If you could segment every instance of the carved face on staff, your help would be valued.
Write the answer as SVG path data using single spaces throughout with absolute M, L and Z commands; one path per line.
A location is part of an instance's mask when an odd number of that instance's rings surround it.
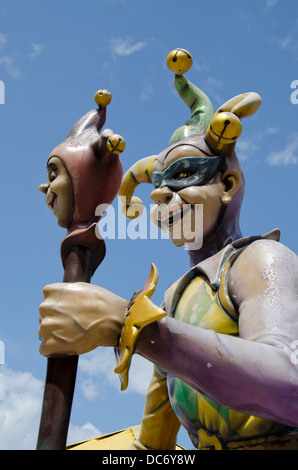
M 157 155 L 144 158 L 131 167 L 124 177 L 119 193 L 121 197 L 125 197 L 123 210 L 130 219 L 135 217 L 135 207 L 140 214 L 141 201 L 132 194 L 139 183 L 152 183 L 155 187 L 151 194 L 151 198 L 156 204 L 151 212 L 151 220 L 161 228 L 166 227 L 170 238 L 176 246 L 191 246 L 195 240 L 185 237 L 186 213 L 188 222 L 193 229 L 195 225 L 196 208 L 200 206 L 203 210 L 203 221 L 202 236 L 205 245 L 225 241 L 240 236 L 239 218 L 245 183 L 241 166 L 235 152 L 236 142 L 242 131 L 241 119 L 255 113 L 262 102 L 260 96 L 255 93 L 244 93 L 233 98 L 221 106 L 215 113 L 211 102 L 205 94 L 185 78 L 182 74 L 191 67 L 191 55 L 185 50 L 174 50 L 169 55 L 167 61 L 169 68 L 176 74 L 174 84 L 180 96 L 190 109 L 191 117 L 186 123 L 175 131 L 169 142 L 169 146 Z
M 51 152 L 47 164 L 47 183 L 40 186 L 40 190 L 46 195 L 46 203 L 57 218 L 59 225 L 70 230 L 85 227 L 99 220 L 96 210 L 100 204 L 110 204 L 115 197 L 120 186 L 122 175 L 122 165 L 118 155 L 125 149 L 125 140 L 120 136 L 115 134 L 110 130 L 106 130 L 99 134 L 105 122 L 107 105 L 111 98 L 109 91 L 104 90 L 96 93 L 95 98 L 99 108 L 86 114 L 74 125 L 64 141 Z
M 71 179 L 61 158 L 57 156 L 52 156 L 49 160 L 47 166 L 47 183 L 40 186 L 40 190 L 46 195 L 46 205 L 52 210 L 54 215 L 57 217 L 58 223 L 61 227 L 68 227 L 71 223 L 73 212 L 73 193 Z

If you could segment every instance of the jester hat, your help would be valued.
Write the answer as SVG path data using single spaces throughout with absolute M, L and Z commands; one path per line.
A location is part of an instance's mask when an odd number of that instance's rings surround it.
M 152 183 L 152 178 L 154 171 L 154 163 L 157 159 L 162 165 L 170 151 L 177 146 L 187 144 L 197 147 L 202 153 L 202 157 L 210 159 L 210 165 L 214 156 L 219 157 L 223 171 L 233 169 L 238 171 L 241 177 L 241 184 L 231 203 L 225 212 L 225 224 L 221 220 L 222 232 L 222 237 L 227 238 L 227 232 L 234 236 L 240 233 L 238 222 L 245 184 L 243 172 L 235 151 L 236 143 L 242 131 L 241 119 L 252 115 L 257 111 L 261 103 L 261 97 L 255 92 L 244 93 L 236 96 L 226 102 L 215 112 L 212 103 L 206 94 L 193 84 L 183 75 L 192 66 L 192 57 L 188 51 L 181 49 L 175 49 L 167 57 L 168 68 L 175 73 L 174 86 L 179 95 L 190 110 L 192 116 L 172 134 L 167 148 L 157 155 L 150 156 L 137 161 L 125 174 L 119 191 L 119 195 L 124 204 L 122 209 L 128 218 L 134 218 L 142 212 L 142 201 L 133 195 L 136 188 L 140 183 Z M 217 226 L 217 238 L 221 237 Z
M 125 149 L 125 142 L 123 138 L 109 129 L 105 129 L 100 133 L 105 123 L 106 117 L 106 108 L 111 99 L 110 93 L 105 90 L 99 90 L 95 95 L 95 100 L 98 105 L 98 109 L 91 110 L 77 121 L 65 138 L 52 152 L 48 161 L 54 156 L 58 157 L 63 163 L 72 183 L 73 199 L 73 211 L 72 220 L 68 228 L 68 233 L 61 245 L 61 255 L 64 268 L 69 250 L 75 245 L 86 246 L 93 254 L 92 258 L 93 262 L 92 271 L 93 273 L 105 256 L 105 244 L 96 228 L 97 223 L 118 192 L 121 183 L 123 172 L 119 154 Z
M 99 105 L 98 108 L 90 111 L 79 119 L 70 130 L 63 142 L 52 151 L 49 161 L 52 156 L 56 156 L 61 159 L 71 179 L 73 194 L 73 216 L 70 229 L 72 227 L 87 226 L 99 220 L 97 207 L 102 204 L 110 204 L 116 196 L 120 186 L 122 177 L 122 165 L 118 153 L 112 145 L 113 138 L 120 139 L 122 138 L 111 131 L 107 129 L 99 134 L 105 123 L 106 117 L 106 105 L 105 101 L 102 97 L 97 99 Z M 101 89 L 97 94 L 102 93 Z M 104 90 L 105 94 L 110 93 Z

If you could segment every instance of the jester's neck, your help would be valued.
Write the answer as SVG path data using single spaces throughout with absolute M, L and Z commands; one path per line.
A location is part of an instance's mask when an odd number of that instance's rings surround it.
M 201 248 L 197 250 L 189 250 L 188 252 L 190 259 L 190 267 L 194 266 L 217 253 L 227 246 L 227 245 L 240 238 L 242 238 L 242 233 L 237 223 L 236 227 L 229 226 L 227 231 L 222 227 L 215 231 L 204 239 L 203 243 Z

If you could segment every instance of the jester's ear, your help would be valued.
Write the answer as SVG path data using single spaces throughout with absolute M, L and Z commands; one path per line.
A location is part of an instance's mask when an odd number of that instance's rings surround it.
M 241 119 L 253 115 L 258 109 L 261 104 L 261 98 L 256 92 L 248 92 L 236 96 L 221 106 L 216 112 L 209 125 L 205 136 L 205 140 L 213 152 L 219 155 L 228 156 L 233 153 L 237 140 L 241 134 L 242 128 Z

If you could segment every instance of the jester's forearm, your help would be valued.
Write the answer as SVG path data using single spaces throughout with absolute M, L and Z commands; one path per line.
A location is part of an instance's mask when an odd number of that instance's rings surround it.
M 135 352 L 157 365 L 169 373 L 183 380 L 195 389 L 204 393 L 211 398 L 228 407 L 241 412 L 280 422 L 290 426 L 298 426 L 298 378 L 297 369 L 290 359 L 290 352 L 271 345 L 215 333 L 214 331 L 192 326 L 168 317 L 166 317 L 145 327 L 139 336 Z

